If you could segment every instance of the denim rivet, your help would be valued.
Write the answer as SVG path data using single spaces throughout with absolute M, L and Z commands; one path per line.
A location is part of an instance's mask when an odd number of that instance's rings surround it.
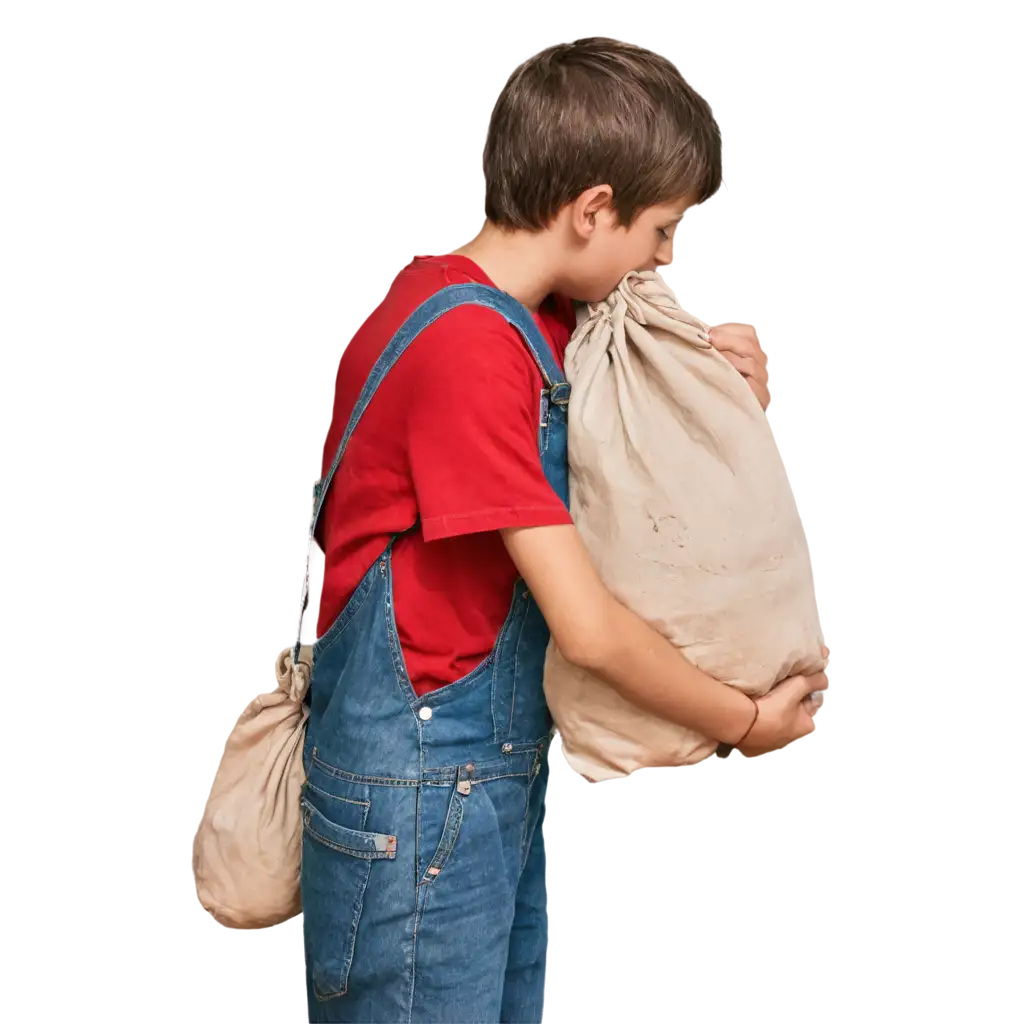
M 501 749 L 502 753 L 507 754 L 512 752 L 513 745 L 507 742 L 502 745 Z
M 420 709 L 418 713 L 421 720 L 426 721 L 431 719 L 433 713 L 431 708 L 429 706 L 425 706 Z

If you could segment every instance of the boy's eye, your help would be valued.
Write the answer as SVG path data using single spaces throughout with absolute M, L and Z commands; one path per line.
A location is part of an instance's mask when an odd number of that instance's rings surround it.
M 666 240 L 666 241 L 670 240 L 670 236 L 665 228 L 658 228 L 658 232 L 662 239 Z

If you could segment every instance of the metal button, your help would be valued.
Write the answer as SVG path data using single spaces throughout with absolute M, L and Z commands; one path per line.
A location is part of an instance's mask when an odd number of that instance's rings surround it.
M 426 721 L 432 718 L 432 709 L 428 706 L 423 706 L 419 711 L 419 716 L 421 720 Z
M 501 749 L 502 753 L 507 754 L 512 752 L 513 745 L 507 742 L 502 745 Z

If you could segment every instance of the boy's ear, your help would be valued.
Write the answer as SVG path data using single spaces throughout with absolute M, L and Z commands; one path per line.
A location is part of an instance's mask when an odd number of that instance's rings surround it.
M 613 190 L 610 185 L 603 184 L 589 188 L 578 196 L 571 204 L 570 218 L 573 231 L 583 239 L 589 239 L 596 229 L 600 219 L 614 214 L 612 207 Z

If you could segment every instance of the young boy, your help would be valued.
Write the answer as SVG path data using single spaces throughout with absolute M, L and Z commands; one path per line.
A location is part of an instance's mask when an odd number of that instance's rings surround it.
M 486 224 L 476 238 L 450 256 L 414 258 L 341 357 L 314 522 L 326 559 L 304 758 L 302 891 L 310 1021 L 539 1022 L 542 1010 L 547 925 L 542 824 L 552 722 L 543 698 L 542 671 L 550 634 L 568 659 L 600 675 L 637 705 L 754 755 L 779 748 L 814 729 L 804 697 L 828 684 L 824 676 L 789 679 L 757 702 L 697 670 L 663 637 L 615 600 L 596 576 L 567 511 L 566 403 L 562 358 L 574 326 L 572 301 L 599 301 L 630 271 L 668 265 L 677 225 L 689 207 L 710 197 L 720 185 L 720 135 L 709 108 L 668 61 L 648 51 L 601 38 L 548 48 L 515 71 L 496 103 L 485 148 Z M 712 335 L 767 405 L 765 361 L 751 329 L 727 324 Z

